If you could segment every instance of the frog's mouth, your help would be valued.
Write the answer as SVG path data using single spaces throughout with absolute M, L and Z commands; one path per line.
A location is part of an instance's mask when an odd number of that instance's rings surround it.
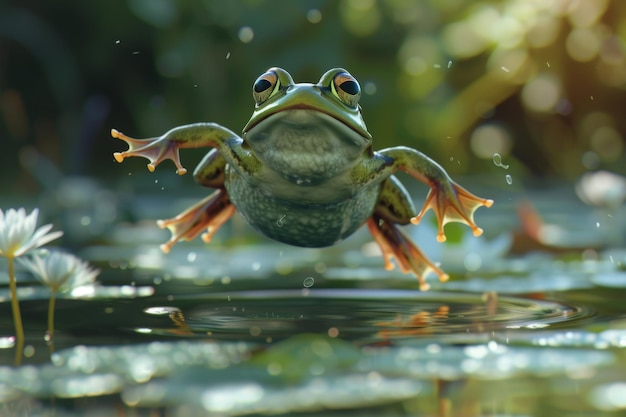
M 257 120 L 251 119 L 243 130 L 244 134 L 273 116 L 293 110 L 306 110 L 323 114 L 350 128 L 361 137 L 364 141 L 369 142 L 372 138 L 370 133 L 363 127 L 357 124 L 349 117 L 342 117 L 342 113 L 332 112 L 319 107 L 304 103 L 293 103 L 295 104 L 274 109 L 274 111 L 268 109 L 263 117 Z
M 271 139 L 275 146 L 282 145 L 289 148 L 293 145 L 299 147 L 304 146 L 310 151 L 321 150 L 331 144 L 348 146 L 358 148 L 359 152 L 370 143 L 369 137 L 364 137 L 362 133 L 335 116 L 317 108 L 302 104 L 289 107 L 265 117 L 247 129 L 244 133 L 244 138 L 248 143 L 259 142 Z
M 305 105 L 295 105 L 272 114 L 256 123 L 244 133 L 244 140 L 264 164 L 285 178 L 297 178 L 299 183 L 316 183 L 321 180 L 331 177 L 353 165 L 371 142 L 341 120 L 315 108 Z

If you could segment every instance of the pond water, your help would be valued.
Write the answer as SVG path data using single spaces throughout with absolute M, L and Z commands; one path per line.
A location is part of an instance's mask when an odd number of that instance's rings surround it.
M 8 289 L 3 285 L 0 299 L 0 415 L 83 415 L 172 416 L 225 415 L 484 416 L 617 416 L 626 414 L 626 251 L 623 247 L 624 227 L 615 221 L 624 217 L 623 209 L 595 210 L 577 202 L 570 192 L 559 189 L 533 195 L 532 201 L 552 231 L 550 242 L 535 242 L 519 230 L 516 208 L 521 202 L 497 197 L 494 208 L 478 212 L 477 220 L 485 229 L 485 238 L 475 239 L 468 233 L 445 245 L 435 243 L 435 230 L 428 225 L 404 229 L 452 276 L 448 283 L 431 282 L 433 290 L 420 293 L 416 279 L 398 272 L 385 270 L 365 231 L 331 249 L 300 249 L 272 243 L 252 234 L 238 219 L 208 247 L 200 242 L 177 244 L 169 255 L 160 254 L 157 244 L 167 238 L 150 221 L 112 224 L 105 244 L 92 242 L 78 253 L 102 270 L 98 285 L 59 295 L 56 307 L 54 353 L 45 342 L 49 293 L 24 272 L 17 276 L 27 339 L 23 366 L 13 368 L 12 323 Z M 146 199 L 138 199 L 134 218 L 153 217 Z M 237 240 L 238 236 L 252 236 L 250 241 Z

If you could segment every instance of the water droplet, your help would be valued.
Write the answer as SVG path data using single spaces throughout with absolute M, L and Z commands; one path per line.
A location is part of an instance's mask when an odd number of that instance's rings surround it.
M 433 65 L 435 69 L 436 67 L 437 69 L 441 68 L 441 65 L 439 64 L 435 64 Z
M 189 252 L 187 256 L 187 261 L 190 262 L 190 263 L 195 261 L 197 256 L 195 252 Z
M 115 42 L 116 44 L 120 44 L 121 42 L 121 40 L 116 40 Z
M 509 168 L 509 165 L 503 164 L 501 155 L 498 153 L 494 153 L 493 156 L 493 161 L 494 165 L 507 169 Z
M 448 69 L 450 69 L 452 65 L 452 61 L 450 60 L 449 59 L 447 66 Z
M 502 71 L 507 72 L 507 73 L 510 72 L 509 68 L 508 68 L 504 66 L 501 67 Z
M 312 277 L 308 277 L 304 279 L 303 284 L 304 287 L 309 288 L 313 286 L 314 284 L 314 278 Z
M 227 51 L 226 58 L 228 60 L 230 58 L 231 54 L 230 50 L 228 53 Z
M 600 227 L 600 223 L 598 222 L 596 222 L 596 228 L 599 228 Z
M 261 264 L 258 262 L 253 262 L 251 265 L 251 269 L 255 271 L 256 271 L 260 270 Z
M 507 184 L 511 185 L 512 183 L 512 179 L 511 175 L 507 174 L 505 177 Z
M 286 215 L 282 215 L 276 222 L 277 226 L 282 227 L 284 226 L 283 220 L 285 219 Z

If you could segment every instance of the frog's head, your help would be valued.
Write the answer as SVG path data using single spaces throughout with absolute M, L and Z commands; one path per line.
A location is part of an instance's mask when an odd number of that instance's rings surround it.
M 329 70 L 322 76 L 317 84 L 305 83 L 295 83 L 289 73 L 280 68 L 271 68 L 259 77 L 253 85 L 253 95 L 256 105 L 252 117 L 243 130 L 243 139 L 263 163 L 286 178 L 301 183 L 315 183 L 334 176 L 350 168 L 371 145 L 371 137 L 364 123 L 358 102 L 361 94 L 359 83 L 346 70 L 339 68 Z

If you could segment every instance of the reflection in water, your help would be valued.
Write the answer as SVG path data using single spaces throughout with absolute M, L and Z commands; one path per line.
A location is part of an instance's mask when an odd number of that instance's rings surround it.
M 216 293 L 194 297 L 187 297 L 184 301 L 185 307 L 154 305 L 143 309 L 144 313 L 154 316 L 162 316 L 150 330 L 152 334 L 207 337 L 223 340 L 239 340 L 244 339 L 262 342 L 278 341 L 301 332 L 323 334 L 340 333 L 342 338 L 370 340 L 420 336 L 456 337 L 460 334 L 468 336 L 488 334 L 497 331 L 513 331 L 517 329 L 535 329 L 563 325 L 590 317 L 592 312 L 587 309 L 543 300 L 498 296 L 493 293 L 475 294 L 434 292 L 418 293 L 411 290 L 339 290 L 306 288 L 302 290 L 245 291 L 229 293 Z
M 405 336 L 415 336 L 428 334 L 432 334 L 432 327 L 446 321 L 449 313 L 449 306 L 443 305 L 438 307 L 436 312 L 432 313 L 425 311 L 420 311 L 411 315 L 405 319 L 399 314 L 394 321 L 388 322 L 381 322 L 375 323 L 377 326 L 386 327 L 386 328 L 378 332 L 377 336 L 384 339 Z

